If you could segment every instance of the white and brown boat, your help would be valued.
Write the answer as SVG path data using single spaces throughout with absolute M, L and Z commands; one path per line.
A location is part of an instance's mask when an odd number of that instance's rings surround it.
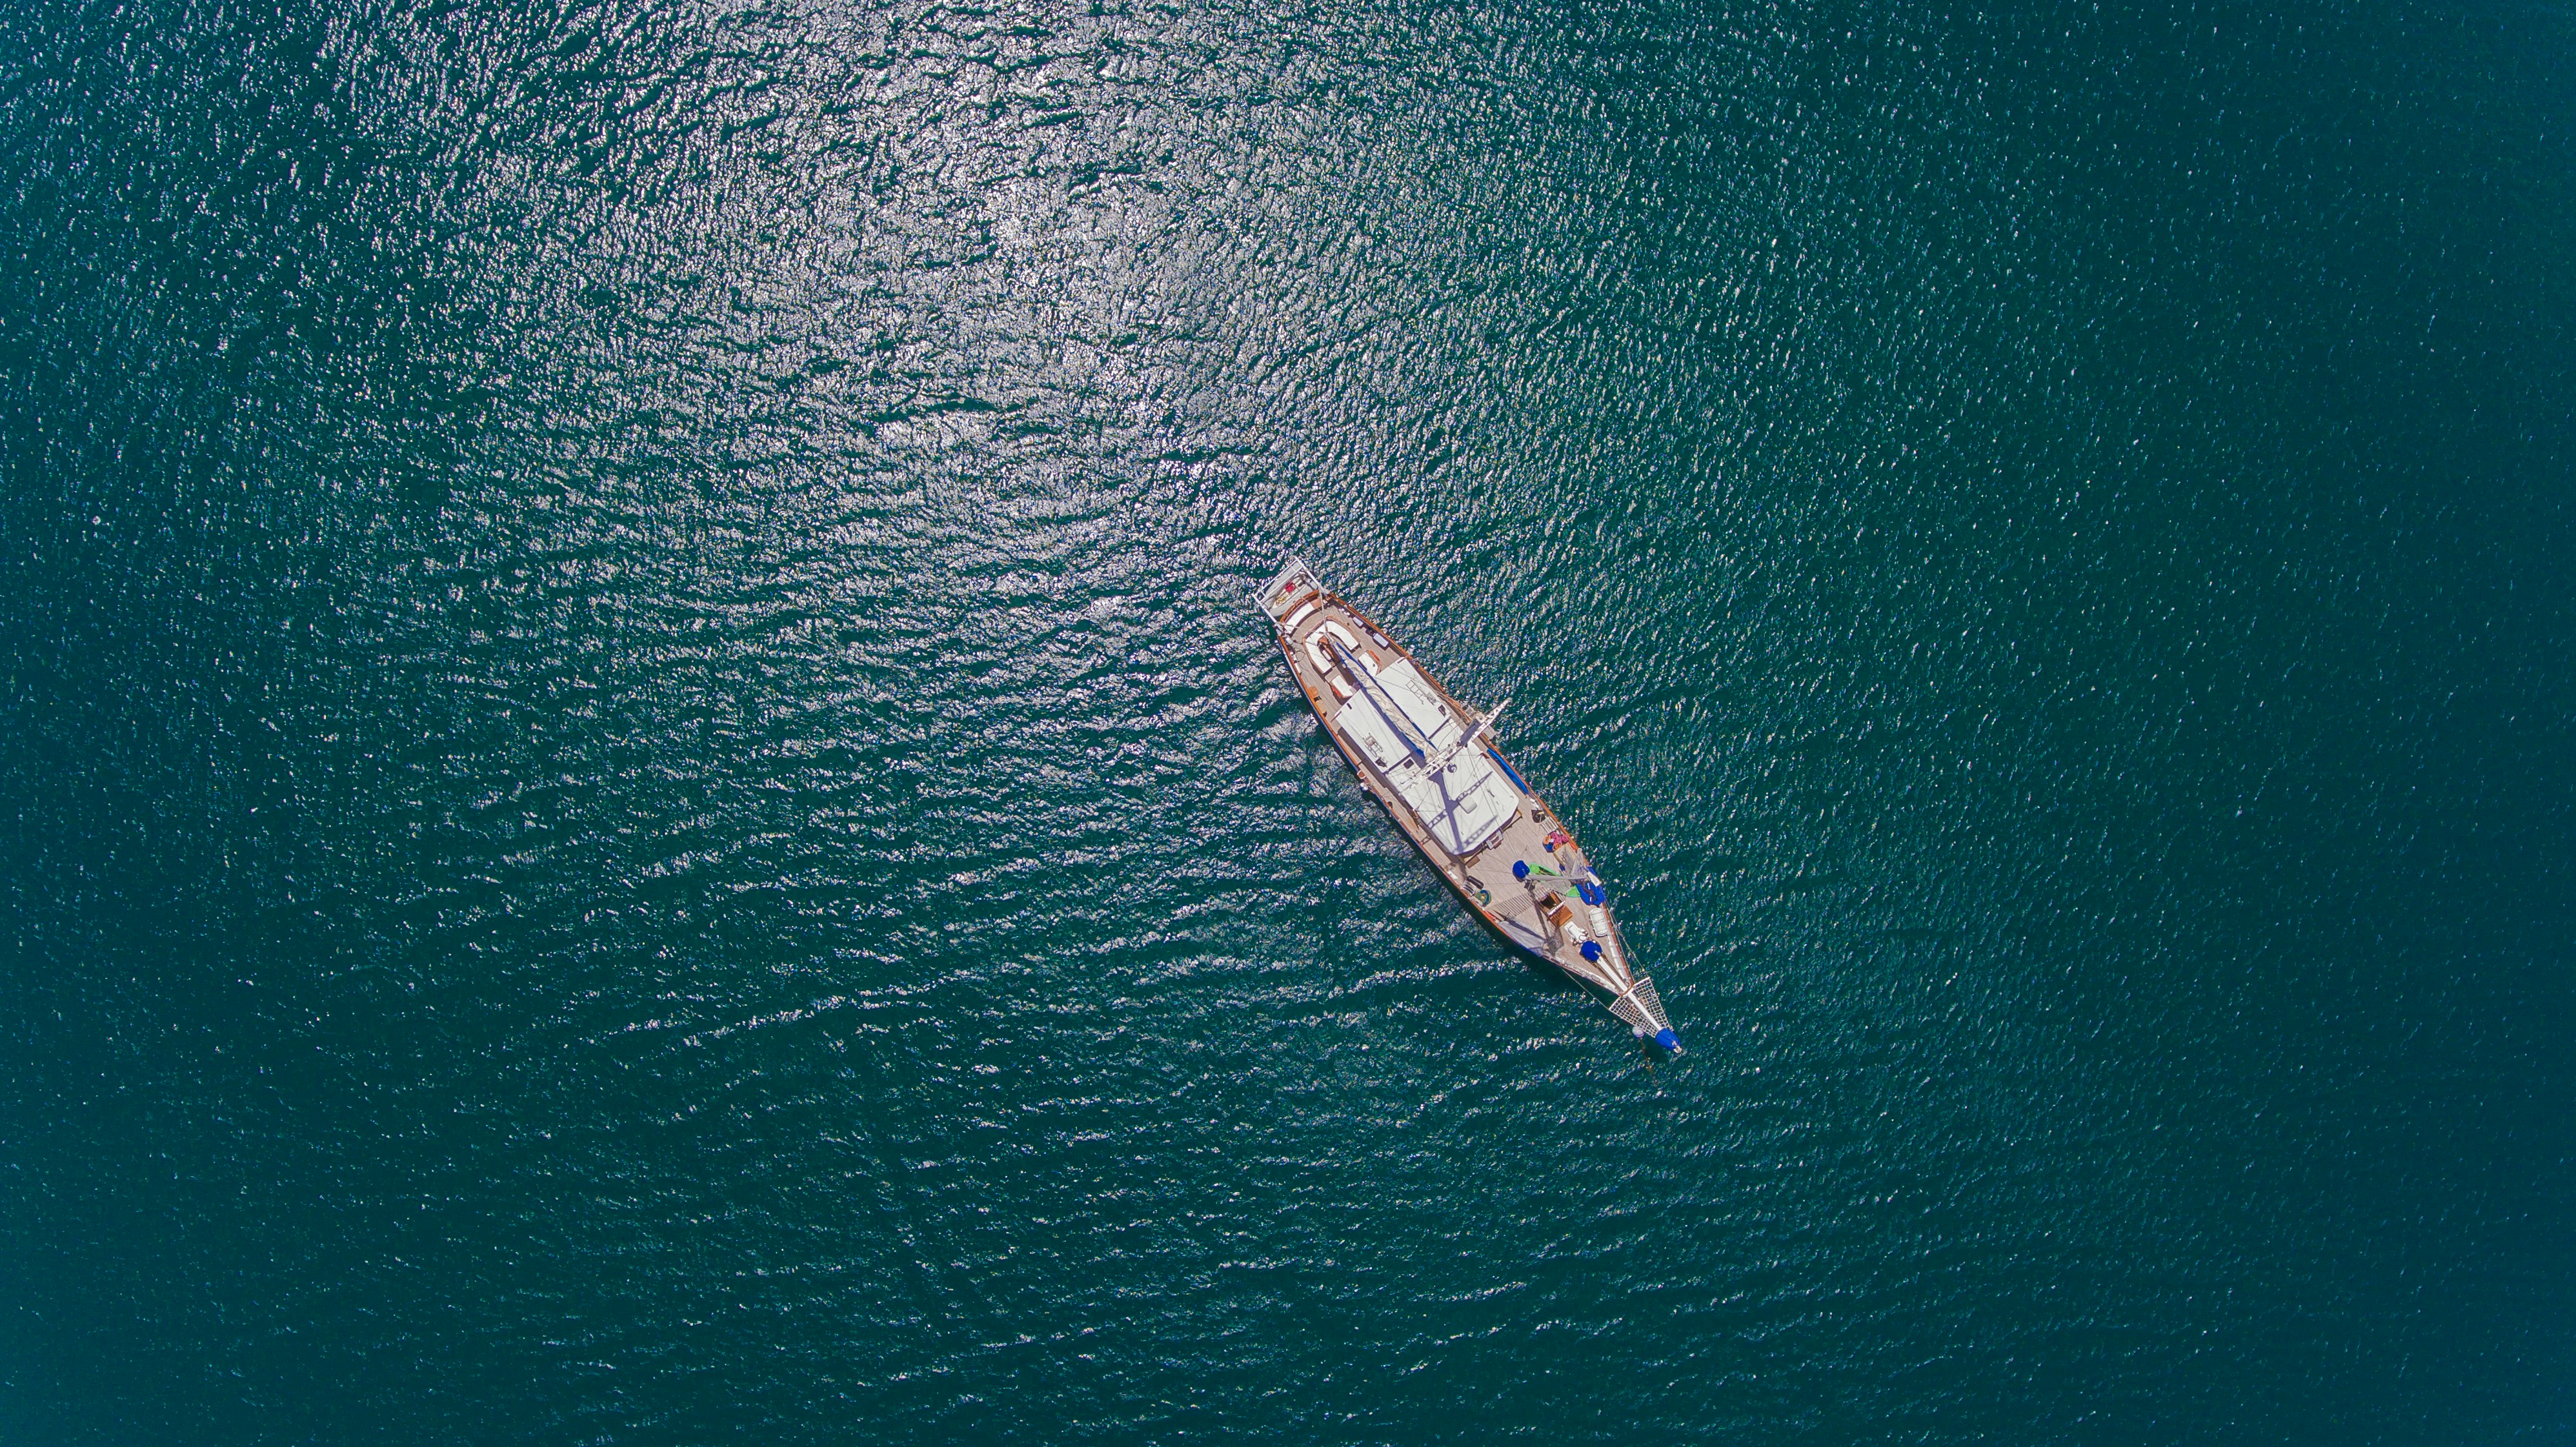
M 1302 692 L 1362 782 L 1451 889 L 1501 938 L 1609 996 L 1609 1008 L 1639 1036 L 1677 1054 L 1681 1047 L 1649 978 L 1635 971 L 1597 872 L 1569 830 L 1503 757 L 1492 735 L 1492 721 L 1451 697 L 1409 653 L 1348 601 L 1320 584 L 1304 563 L 1291 558 L 1258 596 Z

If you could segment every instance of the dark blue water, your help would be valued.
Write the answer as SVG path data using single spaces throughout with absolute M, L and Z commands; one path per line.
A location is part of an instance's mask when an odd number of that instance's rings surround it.
M 2576 19 L 2563 7 L 2178 8 L 372 5 L 323 9 L 25 0 L 0 9 L 0 1434 L 15 1442 L 2465 1442 L 2566 1439 L 2576 1417 Z M 1504 956 L 1385 826 L 1302 708 L 1245 593 L 1296 550 L 1476 702 L 1596 853 L 1691 1054 L 1659 1065 L 1569 984 Z

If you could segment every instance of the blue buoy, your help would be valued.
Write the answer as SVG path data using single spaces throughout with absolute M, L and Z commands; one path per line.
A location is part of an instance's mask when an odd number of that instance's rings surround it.
M 1585 960 L 1597 963 L 1601 957 L 1601 949 L 1597 942 L 1585 941 L 1580 948 L 1580 954 Z
M 1656 1045 L 1670 1052 L 1678 1053 L 1680 1048 L 1676 1032 L 1668 1027 L 1658 1031 L 1654 1037 Z
M 1528 864 L 1523 861 L 1515 860 L 1512 866 L 1512 874 L 1516 879 L 1525 880 L 1529 877 L 1530 871 Z

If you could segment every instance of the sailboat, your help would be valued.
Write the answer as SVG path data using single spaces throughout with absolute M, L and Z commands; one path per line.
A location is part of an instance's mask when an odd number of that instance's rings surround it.
M 1303 562 L 1291 556 L 1257 595 L 1298 686 L 1362 783 L 1451 890 L 1499 937 L 1598 992 L 1633 1034 L 1677 1055 L 1682 1049 L 1650 978 L 1635 969 L 1599 874 L 1570 829 L 1506 760 L 1493 731 L 1494 719 L 1460 703 L 1356 605 L 1321 584 Z

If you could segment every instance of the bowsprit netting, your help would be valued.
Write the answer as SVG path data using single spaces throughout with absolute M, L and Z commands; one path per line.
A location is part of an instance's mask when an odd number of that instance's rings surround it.
M 1610 1008 L 1617 1017 L 1630 1024 L 1645 1036 L 1650 1037 L 1672 1029 L 1650 977 L 1639 976 L 1629 990 L 1621 994 L 1612 1001 Z

